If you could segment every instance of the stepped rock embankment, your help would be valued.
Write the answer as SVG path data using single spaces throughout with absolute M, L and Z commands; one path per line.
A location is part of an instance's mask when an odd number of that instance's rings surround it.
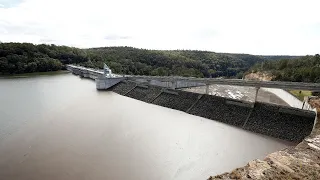
M 109 89 L 115 92 L 135 99 L 161 106 L 182 111 L 194 115 L 199 116 L 224 123 L 231 125 L 250 131 L 277 138 L 293 142 L 301 142 L 305 137 L 311 133 L 314 124 L 315 116 L 314 112 L 284 106 L 274 105 L 266 103 L 257 102 L 253 103 L 227 98 L 177 90 L 168 89 L 160 87 L 143 84 L 136 84 L 135 82 L 127 81 L 123 81 L 114 86 Z

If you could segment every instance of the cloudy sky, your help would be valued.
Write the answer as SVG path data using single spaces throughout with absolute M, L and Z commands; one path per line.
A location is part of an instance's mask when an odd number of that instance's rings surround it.
M 0 42 L 23 42 L 55 44 L 73 46 L 82 48 L 106 46 L 129 46 L 152 49 L 189 49 L 208 50 L 218 52 L 285 55 L 300 55 L 320 53 L 320 0 L 314 0 L 191 0 L 66 0 L 0 0 Z

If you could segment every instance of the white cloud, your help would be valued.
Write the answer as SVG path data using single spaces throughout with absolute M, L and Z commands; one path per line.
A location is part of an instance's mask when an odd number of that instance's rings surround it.
M 263 0 L 259 1 L 253 0 L 200 0 L 194 1 L 184 0 L 119 0 L 115 1 L 107 0 L 25 0 L 16 6 L 8 8 L 0 8 L 0 41 L 5 42 L 11 41 L 41 43 L 51 43 L 83 47 L 114 46 L 124 45 L 151 49 L 199 49 L 220 52 L 227 52 L 261 54 L 312 54 L 319 53 L 320 41 L 320 12 L 318 8 L 320 4 L 317 0 Z

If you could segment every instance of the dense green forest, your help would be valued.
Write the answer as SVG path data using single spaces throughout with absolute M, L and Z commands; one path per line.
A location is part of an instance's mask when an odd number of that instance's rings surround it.
M 116 73 L 130 74 L 153 75 L 176 75 L 183 76 L 206 77 L 218 77 L 222 76 L 231 77 L 237 76 L 241 78 L 243 73 L 249 69 L 255 63 L 264 60 L 256 56 L 241 54 L 236 54 L 228 55 L 205 51 L 176 50 L 172 51 L 149 50 L 126 47 L 107 47 L 103 48 L 87 49 L 88 54 L 90 57 L 90 61 L 83 63 L 87 66 L 95 66 L 94 62 L 106 62 Z
M 250 72 L 266 72 L 270 73 L 274 76 L 272 80 L 279 81 L 284 81 L 307 82 L 315 82 L 320 83 L 320 55 L 318 54 L 317 54 L 313 56 L 305 56 L 292 59 L 285 58 L 285 59 L 278 60 L 272 61 L 266 61 L 255 64 L 249 71 Z
M 48 45 L 35 45 L 28 43 L 0 43 L 0 74 L 14 74 L 36 72 L 54 71 L 64 69 L 66 64 L 78 64 L 94 68 L 102 68 L 105 62 L 115 73 L 145 75 L 172 75 L 202 77 L 218 77 L 222 76 L 231 77 L 240 77 L 253 65 L 257 62 L 263 61 L 262 57 L 244 54 L 227 54 L 204 51 L 178 50 L 170 51 L 150 50 L 127 47 L 112 47 L 85 49 L 81 49 L 64 46 Z
M 252 71 L 266 71 L 270 72 L 275 76 L 274 80 L 291 81 L 320 82 L 320 64 L 319 55 L 299 57 L 300 56 L 258 56 L 242 54 L 219 53 L 204 51 L 182 50 L 150 50 L 127 47 L 106 47 L 100 48 L 82 49 L 64 46 L 48 45 L 35 45 L 28 43 L 0 43 L 0 74 L 4 75 L 9 74 L 13 74 L 54 71 L 65 69 L 65 64 L 77 64 L 93 68 L 102 68 L 104 63 L 110 66 L 113 72 L 121 74 L 152 75 L 171 75 L 201 77 L 234 77 L 241 78 L 245 72 Z
M 76 48 L 72 48 L 64 46 L 46 45 L 40 45 L 36 46 L 32 44 L 26 43 L 0 43 L 0 74 L 16 74 L 25 73 L 40 72 L 55 71 L 60 70 L 65 68 L 63 64 L 74 63 L 80 63 L 88 61 L 88 59 L 84 51 Z

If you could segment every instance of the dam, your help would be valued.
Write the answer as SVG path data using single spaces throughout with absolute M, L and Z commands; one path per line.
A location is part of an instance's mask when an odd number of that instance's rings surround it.
M 85 68 L 77 66 L 69 65 L 68 70 L 75 74 L 96 80 L 96 88 L 99 90 L 110 90 L 119 94 L 125 96 L 153 104 L 181 111 L 187 113 L 227 124 L 249 131 L 293 142 L 301 142 L 304 138 L 310 134 L 313 129 L 316 119 L 316 112 L 299 108 L 284 106 L 256 101 L 258 92 L 260 88 L 275 88 L 320 90 L 320 84 L 284 82 L 267 82 L 257 81 L 237 80 L 185 78 L 183 77 L 163 77 L 141 76 L 113 75 L 110 69 L 106 67 L 103 71 L 95 71 Z M 216 96 L 208 94 L 209 84 L 250 86 L 256 89 L 255 97 L 253 102 L 249 102 L 235 99 Z M 180 89 L 201 86 L 206 87 L 206 92 L 202 94 L 184 91 Z

